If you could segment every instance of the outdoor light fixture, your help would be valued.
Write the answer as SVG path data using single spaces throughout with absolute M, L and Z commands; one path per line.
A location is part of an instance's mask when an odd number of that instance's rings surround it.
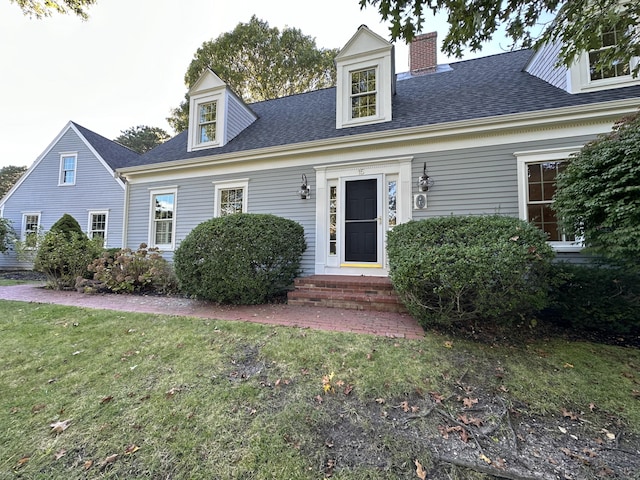
M 301 199 L 306 199 L 310 197 L 310 188 L 308 185 L 307 178 L 305 174 L 302 174 L 302 184 L 298 193 L 300 194 Z
M 419 191 L 424 192 L 428 191 L 431 186 L 433 186 L 433 179 L 427 175 L 426 170 L 426 163 L 425 161 L 423 168 L 423 175 L 420 176 L 418 180 L 418 187 Z

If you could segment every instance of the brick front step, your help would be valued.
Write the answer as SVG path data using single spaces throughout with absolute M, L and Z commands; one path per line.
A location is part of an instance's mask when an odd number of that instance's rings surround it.
M 405 308 L 399 300 L 389 279 L 384 277 L 343 276 L 331 275 L 316 275 L 295 279 L 295 290 L 288 293 L 288 305 L 295 305 L 341 308 L 360 310 L 367 310 L 389 312 L 406 312 Z

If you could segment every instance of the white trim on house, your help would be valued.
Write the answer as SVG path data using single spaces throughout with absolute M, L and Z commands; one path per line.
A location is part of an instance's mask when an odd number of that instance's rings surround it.
M 613 123 L 621 117 L 635 112 L 640 105 L 625 99 L 598 104 L 570 107 L 446 123 L 363 134 L 212 156 L 208 156 L 119 169 L 119 173 L 132 183 L 145 183 L 189 178 L 196 173 L 216 172 L 216 174 L 249 172 L 258 168 L 260 164 L 278 162 L 278 166 L 313 166 L 323 163 L 322 159 L 339 150 L 342 159 L 356 161 L 363 158 L 363 152 L 376 151 L 376 157 L 404 155 L 411 155 L 417 148 L 426 153 L 461 148 L 495 145 L 525 141 L 564 138 L 568 136 L 595 135 L 609 132 Z
M 78 152 L 74 151 L 75 152 L 61 152 L 60 155 L 59 173 L 58 180 L 58 186 L 74 186 L 77 180 L 78 164 Z M 65 168 L 65 160 L 69 158 L 73 158 L 73 181 L 65 181 L 65 173 L 72 170 Z
M 388 275 L 388 263 L 386 257 L 386 232 L 388 228 L 388 211 L 385 197 L 386 179 L 390 178 L 397 181 L 397 223 L 404 223 L 412 218 L 411 192 L 412 188 L 412 156 L 371 159 L 341 164 L 332 164 L 315 167 L 316 175 L 316 233 L 315 274 L 371 275 L 384 276 Z M 345 262 L 342 233 L 344 224 L 344 181 L 370 178 L 380 179 L 382 194 L 379 205 L 381 210 L 379 248 L 379 257 L 377 262 L 368 265 Z M 329 197 L 331 187 L 336 187 L 338 208 L 337 216 L 336 255 L 331 254 L 329 232 Z
M 549 162 L 556 162 L 566 160 L 572 155 L 577 153 L 581 150 L 582 146 L 572 146 L 568 147 L 551 149 L 545 149 L 530 151 L 514 152 L 517 162 L 518 194 L 518 202 L 519 218 L 528 221 L 527 208 L 528 196 L 527 165 L 532 163 Z M 548 242 L 557 252 L 580 252 L 583 248 L 582 240 L 576 239 L 576 241 L 552 241 Z
M 93 238 L 92 233 L 93 215 L 105 215 L 105 221 L 103 243 L 104 247 L 106 248 L 108 244 L 108 238 L 109 214 L 109 210 L 89 210 L 88 213 L 87 234 L 89 238 Z
M 42 222 L 42 211 L 25 211 L 21 212 L 22 216 L 21 225 L 20 235 L 20 239 L 22 242 L 26 242 L 26 221 L 28 216 L 38 216 L 38 221 L 36 231 L 30 230 L 37 235 L 40 233 L 41 226 Z
M 607 90 L 629 86 L 640 85 L 640 76 L 634 78 L 632 74 L 608 78 L 592 80 L 590 74 L 589 53 L 582 53 L 567 72 L 568 78 L 567 84 L 569 87 L 569 92 L 574 94 Z M 630 72 L 632 72 L 640 62 L 640 57 L 633 57 L 630 63 Z
M 155 247 L 163 251 L 172 251 L 175 249 L 176 239 L 176 226 L 177 214 L 178 192 L 178 186 L 173 186 L 171 187 L 167 187 L 149 188 L 149 213 L 148 236 L 148 241 L 147 243 L 149 247 Z M 156 224 L 154 204 L 154 198 L 161 195 L 173 195 L 173 209 L 171 223 L 171 241 L 168 243 L 163 243 L 157 244 L 155 241 L 156 228 L 155 227 Z
M 229 189 L 243 189 L 242 208 L 242 213 L 246 213 L 247 209 L 249 194 L 249 178 L 243 178 L 241 179 L 218 181 L 213 182 L 214 188 L 214 217 L 221 217 L 220 203 L 221 201 L 221 191 Z

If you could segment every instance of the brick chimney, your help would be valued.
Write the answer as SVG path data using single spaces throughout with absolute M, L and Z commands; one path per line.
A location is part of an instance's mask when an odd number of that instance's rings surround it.
M 410 60 L 409 65 L 411 75 L 420 75 L 435 72 L 437 67 L 437 31 L 416 36 L 411 43 L 409 52 Z

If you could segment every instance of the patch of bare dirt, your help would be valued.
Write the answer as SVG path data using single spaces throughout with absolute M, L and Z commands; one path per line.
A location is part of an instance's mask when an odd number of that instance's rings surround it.
M 325 476 L 362 466 L 407 475 L 401 478 L 419 478 L 416 464 L 407 461 L 407 457 L 419 460 L 428 480 L 450 479 L 451 465 L 491 478 L 530 480 L 636 479 L 640 478 L 640 438 L 613 421 L 606 425 L 593 425 L 576 416 L 539 417 L 527 415 L 524 406 L 510 405 L 503 396 L 461 385 L 460 395 L 444 399 L 429 395 L 396 402 L 380 399 L 363 404 L 354 398 L 338 395 L 328 398 L 315 408 L 324 410 L 332 420 L 323 425 L 318 432 L 318 444 L 310 447 L 320 449 L 323 455 Z

